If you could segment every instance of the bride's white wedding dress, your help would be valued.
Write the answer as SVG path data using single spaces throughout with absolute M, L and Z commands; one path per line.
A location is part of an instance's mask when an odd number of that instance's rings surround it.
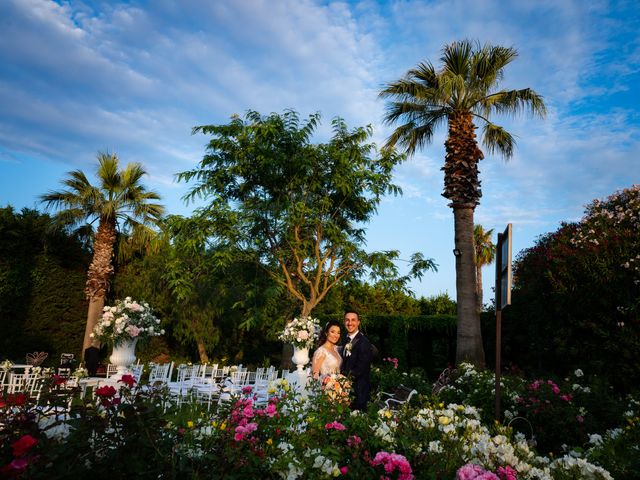
M 322 361 L 319 371 L 321 378 L 328 375 L 340 373 L 340 370 L 342 359 L 336 351 L 333 352 L 321 345 L 314 353 L 312 362 L 312 366 L 316 364 L 316 362 Z

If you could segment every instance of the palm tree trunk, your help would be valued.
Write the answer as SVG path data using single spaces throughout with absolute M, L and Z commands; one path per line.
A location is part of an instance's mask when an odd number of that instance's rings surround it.
M 457 330 L 456 363 L 467 362 L 482 367 L 485 362 L 481 334 L 479 314 L 477 310 L 476 279 L 474 256 L 473 230 L 474 226 L 474 207 L 469 205 L 454 205 L 455 248 L 459 252 L 456 256 L 456 289 L 457 311 Z
M 476 282 L 477 286 L 476 290 L 477 302 L 477 308 L 478 314 L 479 316 L 483 309 L 483 295 L 482 272 L 482 265 L 476 265 Z
M 110 286 L 110 278 L 114 270 L 112 259 L 114 254 L 114 248 L 116 237 L 115 221 L 108 219 L 101 219 L 94 241 L 94 249 L 93 258 L 88 271 L 85 293 L 89 301 L 89 306 L 83 344 L 82 352 L 92 344 L 92 340 L 90 335 L 99 319 L 103 309 L 106 295 Z

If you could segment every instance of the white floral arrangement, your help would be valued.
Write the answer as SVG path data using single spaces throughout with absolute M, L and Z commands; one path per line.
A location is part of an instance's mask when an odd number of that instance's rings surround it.
M 165 331 L 159 328 L 160 320 L 154 316 L 152 310 L 146 302 L 133 301 L 131 297 L 127 297 L 123 300 L 116 300 L 115 306 L 105 306 L 101 317 L 90 336 L 94 339 L 104 342 L 112 343 L 115 345 L 127 340 L 140 339 L 146 339 L 151 337 L 163 335 Z
M 13 364 L 10 360 L 7 359 L 0 363 L 0 368 L 4 370 L 8 370 L 12 368 Z
M 311 348 L 318 337 L 319 327 L 319 320 L 311 317 L 302 317 L 300 318 L 295 318 L 285 326 L 283 332 L 279 335 L 279 339 L 284 342 L 291 344 L 298 348 Z

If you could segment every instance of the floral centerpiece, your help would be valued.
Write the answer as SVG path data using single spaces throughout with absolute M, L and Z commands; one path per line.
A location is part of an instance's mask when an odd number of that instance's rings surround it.
M 104 342 L 111 343 L 116 346 L 126 341 L 141 339 L 146 339 L 155 336 L 159 336 L 165 334 L 164 330 L 159 328 L 160 320 L 153 313 L 147 302 L 139 302 L 134 300 L 130 297 L 127 297 L 123 301 L 117 299 L 114 306 L 105 306 L 101 317 L 90 336 L 94 339 Z
M 299 318 L 295 318 L 285 326 L 283 332 L 279 335 L 279 339 L 287 343 L 291 343 L 295 347 L 301 349 L 307 349 L 311 348 L 318 337 L 319 325 L 319 320 L 311 317 L 303 317 Z

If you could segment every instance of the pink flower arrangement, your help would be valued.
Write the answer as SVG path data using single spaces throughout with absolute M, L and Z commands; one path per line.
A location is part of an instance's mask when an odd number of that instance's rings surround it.
M 256 422 L 252 422 L 245 425 L 238 425 L 235 430 L 234 441 L 241 441 L 251 434 L 253 432 L 257 430 L 258 426 Z
M 391 474 L 397 471 L 398 473 L 397 480 L 413 480 L 414 477 L 412 473 L 412 469 L 407 459 L 403 455 L 382 451 L 377 453 L 371 463 L 372 466 L 382 466 L 386 474 Z M 388 475 L 384 475 L 379 478 L 386 480 L 390 479 Z
M 332 422 L 328 423 L 325 425 L 325 429 L 330 430 L 330 429 L 334 429 L 339 431 L 343 431 L 347 428 L 342 424 L 336 421 Z
M 497 472 L 498 477 L 502 480 L 517 480 L 517 473 L 512 467 L 507 465 L 508 466 L 502 467 L 498 467 Z
M 487 471 L 483 468 L 481 466 L 469 463 L 461 467 L 456 473 L 456 480 L 500 480 L 500 478 L 495 474 L 491 472 Z

